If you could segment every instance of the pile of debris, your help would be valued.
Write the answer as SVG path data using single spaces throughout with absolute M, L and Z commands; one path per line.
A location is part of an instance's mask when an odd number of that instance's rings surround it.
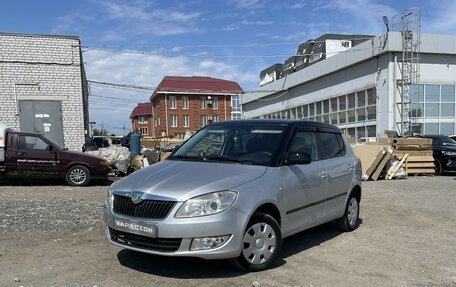
M 405 178 L 409 175 L 432 175 L 435 173 L 432 146 L 432 139 L 409 137 L 407 138 L 389 138 L 379 139 L 379 141 L 374 143 L 366 143 L 362 145 L 358 145 L 353 148 L 354 152 L 362 162 L 362 178 L 366 181 L 371 179 L 375 181 L 381 178 L 390 180 L 394 178 Z

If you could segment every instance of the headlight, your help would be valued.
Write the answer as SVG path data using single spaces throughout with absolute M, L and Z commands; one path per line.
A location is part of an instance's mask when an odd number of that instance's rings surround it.
M 105 202 L 106 207 L 111 208 L 112 206 L 113 195 L 112 192 L 112 184 L 108 189 Z
M 100 166 L 107 167 L 108 165 L 108 164 L 107 160 L 102 160 L 99 162 Z
M 456 152 L 454 151 L 442 151 L 443 154 L 447 156 L 456 156 Z
M 187 200 L 178 210 L 175 215 L 176 218 L 181 218 L 196 217 L 215 214 L 219 213 L 229 208 L 235 201 L 237 197 L 237 192 L 231 191 L 220 191 L 203 195 Z

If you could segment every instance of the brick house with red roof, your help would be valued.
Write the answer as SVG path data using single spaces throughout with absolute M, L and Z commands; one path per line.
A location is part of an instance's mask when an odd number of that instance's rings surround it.
M 153 107 L 151 102 L 147 102 L 145 103 L 139 103 L 133 110 L 130 116 L 132 123 L 132 130 L 138 130 L 143 135 L 148 136 L 152 136 L 153 126 Z
M 240 96 L 244 92 L 237 82 L 208 77 L 192 76 L 193 77 L 173 76 L 165 76 L 160 83 L 150 98 L 154 110 L 153 117 L 154 122 L 152 135 L 159 136 L 166 135 L 183 138 L 187 130 L 196 131 L 208 124 L 214 122 L 241 118 L 240 101 Z

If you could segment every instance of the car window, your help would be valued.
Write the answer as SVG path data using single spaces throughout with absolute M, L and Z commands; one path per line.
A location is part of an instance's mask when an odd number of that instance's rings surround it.
M 341 135 L 333 133 L 328 133 L 320 132 L 319 135 L 320 140 L 321 144 L 320 152 L 320 158 L 323 159 L 328 159 L 344 155 L 345 153 L 345 147 L 341 138 Z
M 312 161 L 318 160 L 319 158 L 318 153 L 319 155 L 316 140 L 316 134 L 315 132 L 305 131 L 297 131 L 294 135 L 289 146 L 288 151 L 289 152 L 304 152 L 309 154 L 310 156 Z
M 38 137 L 32 136 L 25 136 L 21 135 L 20 137 L 19 135 L 19 149 L 24 150 L 24 149 L 33 150 L 48 150 L 50 146 Z
M 277 127 L 250 125 L 225 125 L 221 126 L 208 126 L 196 134 L 184 143 L 169 159 L 184 159 L 184 157 L 189 157 L 195 159 L 214 161 L 221 161 L 229 159 L 234 160 L 236 159 L 246 164 L 263 165 L 268 165 L 277 151 L 278 146 L 282 138 L 284 131 L 284 127 Z

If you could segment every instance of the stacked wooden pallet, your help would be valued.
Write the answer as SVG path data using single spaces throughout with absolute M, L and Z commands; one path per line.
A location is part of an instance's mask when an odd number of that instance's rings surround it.
M 393 139 L 392 145 L 395 149 L 392 155 L 398 158 L 402 158 L 406 154 L 408 154 L 407 160 L 405 162 L 405 167 L 407 175 L 415 175 L 420 174 L 433 175 L 435 172 L 434 165 L 434 161 L 432 147 L 432 139 L 422 138 L 416 138 L 411 137 L 407 138 L 397 138 Z

